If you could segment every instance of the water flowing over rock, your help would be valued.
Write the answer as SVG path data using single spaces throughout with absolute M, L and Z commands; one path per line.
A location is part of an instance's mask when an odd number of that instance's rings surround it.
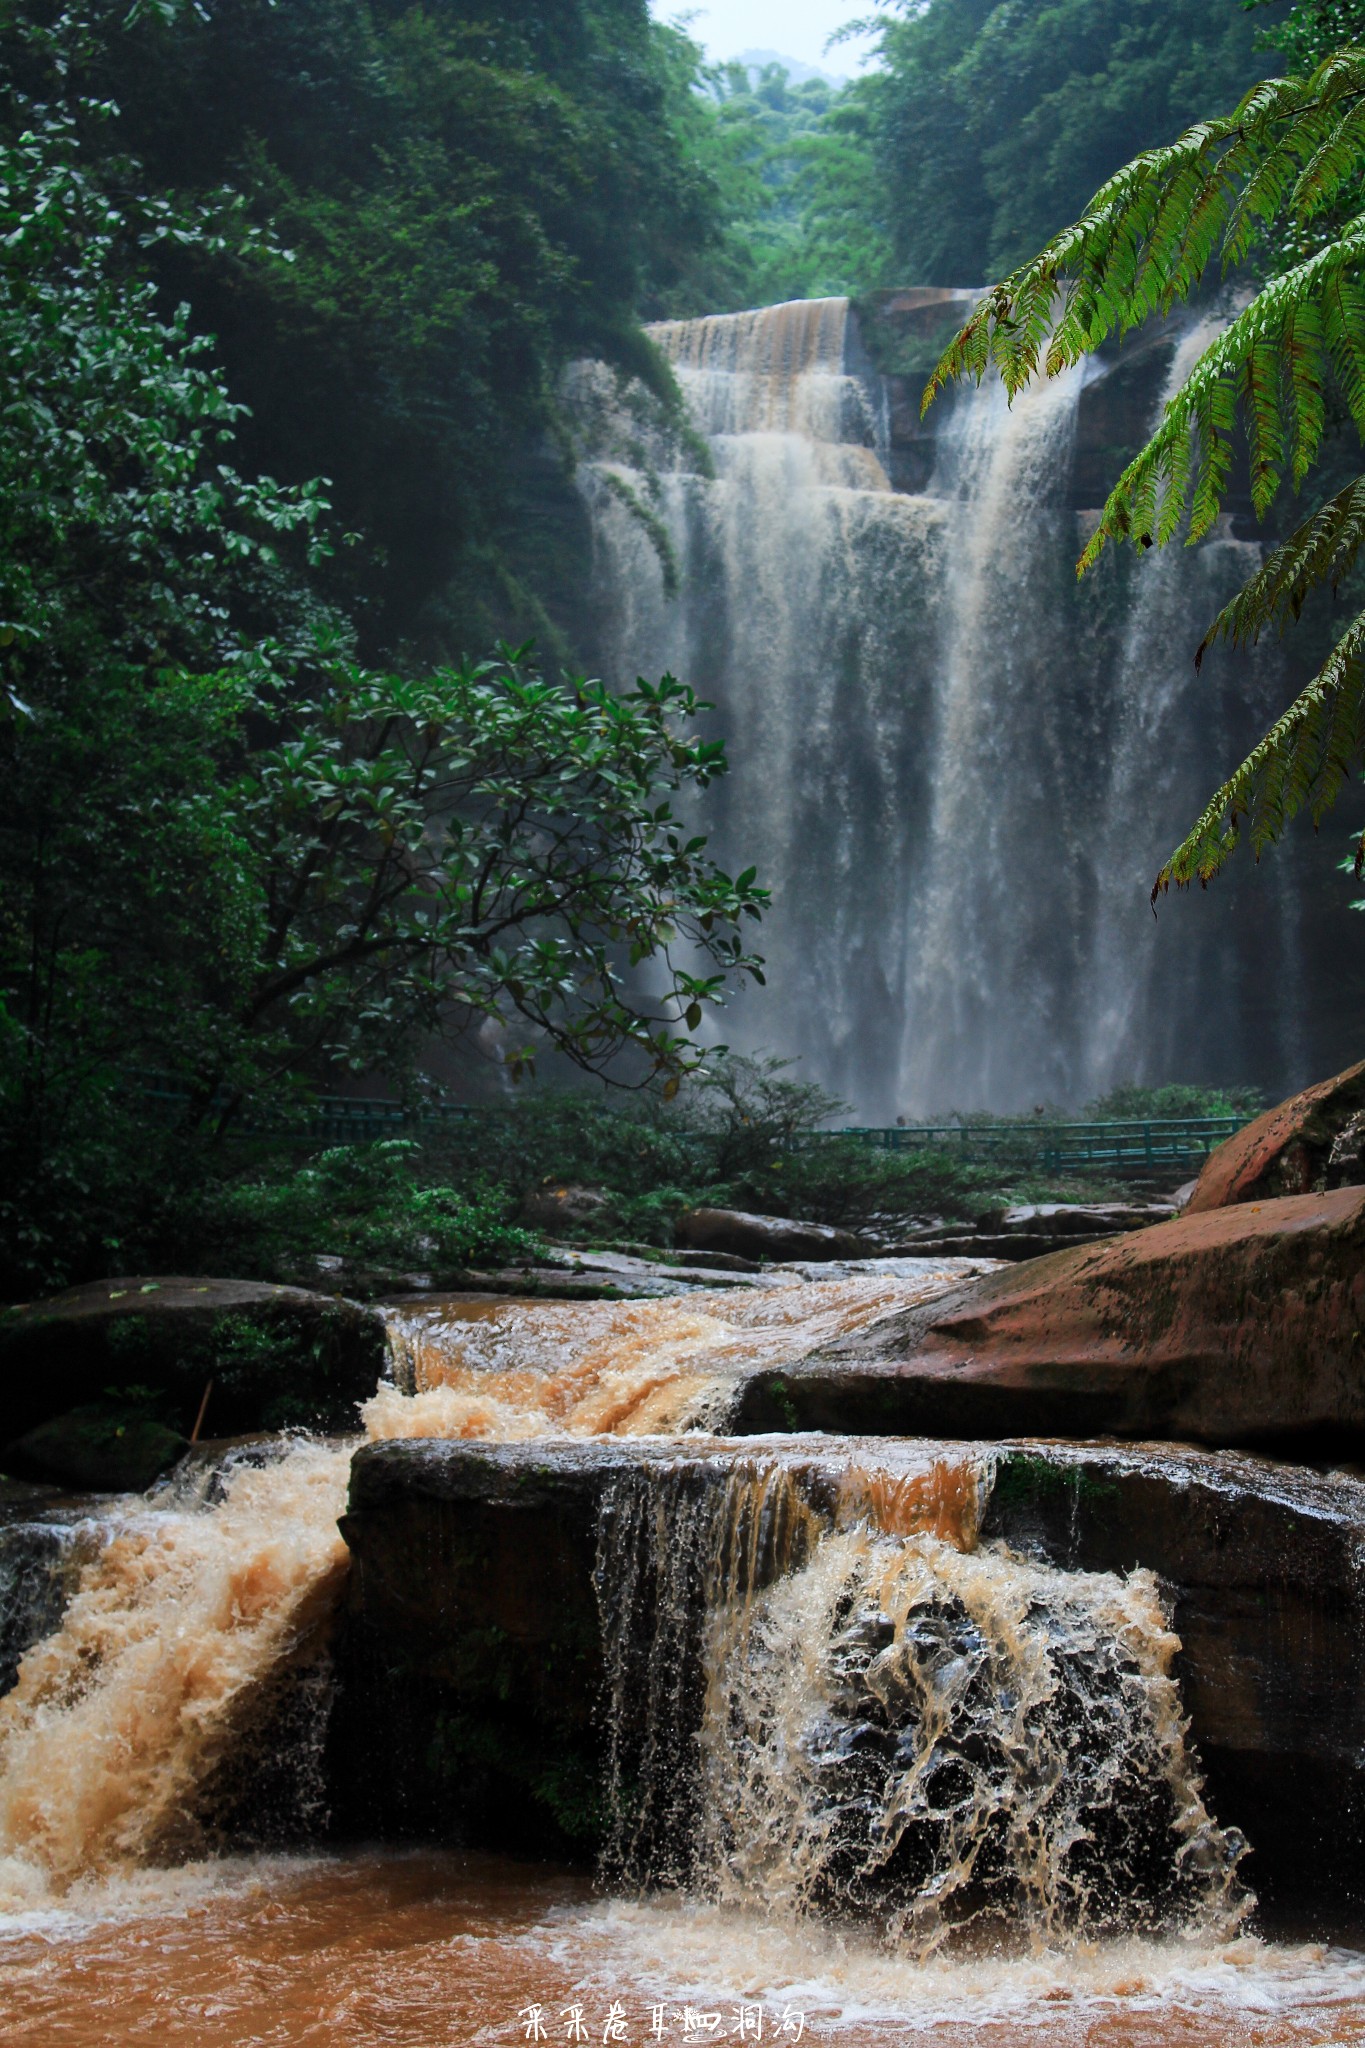
M 616 422 L 578 473 L 595 531 L 595 659 L 611 677 L 672 670 L 717 702 L 733 772 L 705 803 L 722 851 L 772 882 L 769 993 L 744 997 L 725 1022 L 726 1040 L 744 1047 L 776 1042 L 873 1122 L 957 1106 L 1029 1109 L 1039 1100 L 1080 1102 L 1118 1081 L 1209 1071 L 1291 1086 L 1301 1078 L 1298 916 L 1292 854 L 1221 884 L 1217 919 L 1186 901 L 1152 919 L 1146 895 L 1158 865 L 1227 768 L 1278 707 L 1276 657 L 1268 652 L 1232 674 L 1217 656 L 1196 688 L 1190 657 L 1209 619 L 1260 557 L 1227 521 L 1200 550 L 1112 560 L 1078 591 L 1072 569 L 1086 531 L 1095 433 L 1144 432 L 1209 329 L 1148 351 L 1141 375 L 1101 361 L 1006 402 L 998 384 L 960 390 L 912 429 L 904 387 L 876 372 L 845 301 L 825 299 L 655 327 L 714 473 L 683 446 Z M 613 386 L 586 366 L 575 383 L 583 413 L 610 418 Z M 1120 417 L 1106 414 L 1106 378 L 1127 379 Z
M 936 1285 L 951 1317 L 953 1275 L 866 1273 L 792 1287 L 629 1303 L 450 1302 L 395 1318 L 395 1377 L 366 1404 L 367 1446 L 278 1438 L 192 1456 L 152 1495 L 57 1508 L 12 1488 L 12 1544 L 0 1540 L 0 1620 L 16 1680 L 0 1704 L 0 1911 L 85 1910 L 168 1882 L 167 1868 L 223 1843 L 421 1837 L 589 1859 L 615 1897 L 672 1895 L 789 1930 L 824 1922 L 906 1956 L 954 1955 L 965 1931 L 1042 1954 L 1109 1937 L 1227 1939 L 1244 1913 L 1243 1832 L 1256 1889 L 1311 1914 L 1361 1894 L 1365 1736 L 1365 1487 L 1237 1455 L 1166 1446 L 709 1435 L 758 1386 L 799 1388 L 811 1349 L 885 1340 Z M 1237 1209 L 1190 1221 L 1205 1233 L 1248 1228 L 1256 1216 Z M 1131 1254 L 1134 1239 L 1072 1258 Z
M 750 1446 L 697 1439 L 693 1445 L 372 1446 L 357 1459 L 345 1532 L 357 1563 L 349 1597 L 354 1779 L 387 1800 L 422 1776 L 420 1759 L 439 1754 L 440 1825 L 504 1832 L 513 1817 L 525 1843 L 563 1843 L 563 1818 L 592 1814 L 581 1787 L 599 1784 L 604 1879 L 613 1887 L 671 1887 L 776 1913 L 868 1916 L 895 1942 L 927 1952 L 963 1921 L 1003 1916 L 1041 1941 L 1107 1928 L 1230 1924 L 1238 1915 L 1240 1838 L 1211 1820 L 1188 1748 L 1174 1672 L 1179 1645 L 1139 1545 L 1118 1567 L 1090 1568 L 1085 1534 L 1068 1561 L 979 1541 L 1003 1447 L 840 1442 Z M 1349 1598 L 1331 1639 L 1344 1651 L 1359 1620 L 1349 1561 L 1361 1505 L 1346 1482 L 1344 1546 L 1325 1599 Z M 1247 1742 L 1274 1775 L 1279 1730 L 1316 1679 L 1288 1672 L 1277 1710 Z M 1209 1607 L 1227 1627 L 1239 1600 L 1199 1541 L 1183 1557 L 1184 1577 L 1213 1581 Z M 1203 1731 L 1220 1734 L 1217 1624 L 1199 1642 Z M 1153 1519 L 1152 1547 L 1170 1563 L 1190 1476 L 1179 1472 Z M 1235 1557 L 1240 1573 L 1298 1585 L 1305 1575 L 1265 1539 Z M 1086 1452 L 1083 1485 L 1118 1496 L 1123 1462 L 1114 1452 Z M 1067 1499 L 1070 1471 L 1045 1449 L 1023 1446 L 1025 1475 L 1041 1466 Z M 1210 1468 L 1209 1486 L 1251 1494 L 1255 1476 Z
M 350 1457 L 346 1451 L 299 1443 L 261 1464 L 252 1458 L 233 1466 L 216 1498 L 210 1497 L 211 1473 L 192 1468 L 185 1491 L 172 1484 L 158 1501 L 126 1501 L 84 1536 L 85 1561 L 74 1584 L 66 1584 L 59 1627 L 29 1648 L 0 1707 L 0 1911 L 38 1907 L 111 1873 L 191 1853 L 213 1838 L 209 1805 L 233 1802 L 233 1783 L 279 1749 L 277 1713 L 291 1680 L 321 1677 L 319 1632 L 334 1600 L 346 1557 L 335 1527 Z M 318 1720 L 304 1709 L 301 1748 L 283 1761 L 292 1796 L 308 1804 L 309 1748 Z

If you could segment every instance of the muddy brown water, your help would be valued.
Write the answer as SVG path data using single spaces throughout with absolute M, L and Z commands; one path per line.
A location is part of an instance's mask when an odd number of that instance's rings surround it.
M 6 2043 L 58 2048 L 154 2043 L 160 2048 L 487 2048 L 524 2042 L 666 2044 L 821 2041 L 845 2048 L 884 2048 L 908 2038 L 963 2048 L 1229 2048 L 1306 2048 L 1365 2041 L 1365 1959 L 1312 1946 L 1114 1944 L 1069 1956 L 967 1959 L 920 1968 L 829 1929 L 792 1930 L 667 1900 L 636 1905 L 600 1900 L 582 1874 L 481 1856 L 373 1853 L 334 1860 L 265 1860 L 188 1868 L 144 1881 L 0 1939 L 0 2021 Z

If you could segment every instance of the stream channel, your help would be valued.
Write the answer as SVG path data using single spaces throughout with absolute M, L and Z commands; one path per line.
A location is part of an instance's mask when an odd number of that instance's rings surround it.
M 1350 1941 L 1356 1902 L 1257 1901 L 1261 1847 L 1225 1772 L 1205 1771 L 1184 1689 L 1201 1682 L 1174 1628 L 1171 1585 L 1142 1561 L 1118 1570 L 1065 1559 L 1001 1521 L 1002 1472 L 1055 1470 L 1082 1500 L 1076 1448 L 725 1434 L 744 1377 L 876 1324 L 960 1277 L 925 1261 L 796 1286 L 623 1303 L 456 1299 L 393 1312 L 393 1374 L 362 1410 L 359 1441 L 261 1440 L 197 1455 L 148 1496 L 10 1505 L 0 1534 L 0 1953 L 0 2035 L 7 2043 L 434 2047 L 464 2043 L 757 2041 L 1264 2044 L 1365 2042 L 1365 1958 Z M 1086 1452 L 1119 1476 L 1219 1500 L 1305 1516 L 1365 1556 L 1365 1484 L 1347 1474 L 1288 1482 L 1269 1460 L 1144 1445 Z

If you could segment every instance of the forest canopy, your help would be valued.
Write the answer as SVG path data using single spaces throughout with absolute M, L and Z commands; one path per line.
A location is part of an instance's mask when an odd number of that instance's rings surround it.
M 675 812 L 725 768 L 684 679 L 584 676 L 576 642 L 586 563 L 566 368 L 591 355 L 684 433 L 680 394 L 646 331 L 650 320 L 901 282 L 964 281 L 1016 256 L 1126 153 L 1275 65 L 1238 0 L 917 0 L 882 12 L 880 64 L 845 86 L 708 62 L 685 26 L 652 21 L 645 0 L 287 0 L 8 0 L 0 17 L 0 314 L 4 416 L 0 638 L 0 750 L 10 801 L 0 831 L 0 1193 L 18 1285 L 70 1276 L 149 1245 L 217 1134 L 354 1073 L 418 1089 L 424 1043 L 459 1024 L 491 1033 L 516 1064 L 546 1042 L 595 1072 L 625 1053 L 669 1082 L 695 1065 L 703 1011 L 760 966 L 748 943 L 765 894 L 753 869 L 726 876 Z M 629 974 L 652 960 L 660 975 L 647 1002 Z

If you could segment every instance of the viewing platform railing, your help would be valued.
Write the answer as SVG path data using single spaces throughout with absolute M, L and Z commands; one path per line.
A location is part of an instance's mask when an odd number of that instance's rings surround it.
M 839 1137 L 890 1152 L 948 1151 L 962 1160 L 1032 1165 L 1049 1174 L 1095 1171 L 1141 1171 L 1201 1165 L 1212 1150 L 1250 1120 L 1249 1116 L 1229 1115 L 1188 1118 L 1081 1122 L 1025 1121 L 853 1127 L 805 1132 L 802 1142 L 819 1144 Z M 333 1145 L 368 1142 L 389 1137 L 429 1137 L 475 1123 L 499 1111 L 476 1106 L 444 1104 L 412 1108 L 388 1099 L 364 1097 L 323 1097 L 297 1109 L 237 1118 L 233 1128 L 243 1136 L 266 1140 Z M 149 1102 L 167 1113 L 184 1104 L 186 1096 L 173 1088 L 151 1082 L 144 1089 Z
M 1048 1173 L 1105 1169 L 1132 1169 L 1201 1164 L 1214 1148 L 1251 1120 L 1249 1116 L 1231 1115 L 1190 1118 L 1062 1123 L 1039 1120 L 1016 1123 L 968 1123 L 932 1126 L 850 1127 L 836 1134 L 890 1151 L 950 1150 L 961 1158 L 980 1162 L 1007 1155 L 1012 1160 L 1027 1157 Z

